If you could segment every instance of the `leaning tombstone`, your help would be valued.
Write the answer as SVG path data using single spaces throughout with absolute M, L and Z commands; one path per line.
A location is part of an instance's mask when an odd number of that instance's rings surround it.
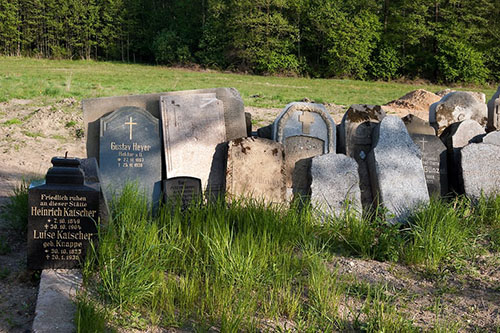
M 500 146 L 500 131 L 494 131 L 487 134 L 487 135 L 483 137 L 482 142 L 484 143 L 496 145 Z
M 464 121 L 452 124 L 441 134 L 440 138 L 447 148 L 447 159 L 448 171 L 449 189 L 461 195 L 464 191 L 460 167 L 460 159 L 461 149 L 470 143 L 476 143 L 481 142 L 485 133 L 484 128 L 475 121 L 470 119 Z
M 477 99 L 472 92 L 456 91 L 444 96 L 439 102 L 432 104 L 429 110 L 429 121 L 434 128 L 436 128 L 438 135 L 439 135 L 451 124 L 469 119 L 477 121 L 480 125 L 484 127 L 487 125 L 488 115 L 488 109 L 485 103 Z
M 201 184 L 201 180 L 197 178 L 193 177 L 174 177 L 163 181 L 164 194 L 165 202 L 173 204 L 180 204 L 183 211 L 191 204 L 196 202 L 200 199 L 202 195 Z
M 194 177 L 201 180 L 203 193 L 214 199 L 223 193 L 225 184 L 225 159 L 226 153 L 224 116 L 223 103 L 213 94 L 182 94 L 180 95 L 169 95 L 161 97 L 161 104 L 166 174 L 167 179 L 178 177 Z
M 392 222 L 404 222 L 415 208 L 429 201 L 429 196 L 423 167 L 421 159 L 422 154 L 409 135 L 402 120 L 397 116 L 385 116 L 373 133 L 374 147 L 368 156 L 368 164 L 375 198 L 393 215 Z
M 359 184 L 358 164 L 354 159 L 341 154 L 330 153 L 312 158 L 310 171 L 311 175 L 311 202 L 324 216 L 344 217 L 345 213 L 350 213 L 356 216 L 361 216 L 361 194 Z
M 229 142 L 227 161 L 226 182 L 226 189 L 227 195 L 231 200 L 236 199 L 253 199 L 258 202 L 271 203 L 281 203 L 285 201 L 286 188 L 285 184 L 284 161 L 284 150 L 281 144 L 271 140 L 254 137 L 235 139 Z
M 359 166 L 358 170 L 360 180 L 361 200 L 364 210 L 368 211 L 372 206 L 374 199 L 372 195 L 372 190 L 368 168 L 366 161 L 366 157 L 372 148 L 372 134 L 373 130 L 386 115 L 383 107 L 376 105 L 355 104 L 350 106 L 344 115 L 339 128 L 339 133 L 338 152 L 346 155 L 355 159 Z
M 464 192 L 466 196 L 473 200 L 477 200 L 483 195 L 487 197 L 500 194 L 500 146 L 484 143 L 475 144 L 473 143 L 464 147 L 461 152 L 461 172 L 464 188 Z
M 500 130 L 500 86 L 499 86 L 496 92 L 488 102 L 487 106 L 488 108 L 488 122 L 487 127 L 489 131 L 498 130 Z
M 422 159 L 428 190 L 430 195 L 445 196 L 448 192 L 448 178 L 447 155 L 446 147 L 442 142 L 435 134 L 435 129 L 430 126 L 428 122 L 411 114 L 409 114 L 402 119 L 414 143 L 418 145 L 422 154 Z
M 161 146 L 159 120 L 143 109 L 136 107 L 123 107 L 100 119 L 100 139 L 99 162 L 103 191 L 107 201 L 111 201 L 114 195 L 119 195 L 127 183 L 135 184 L 140 193 L 144 193 L 148 202 L 155 208 L 161 199 Z
M 28 198 L 29 207 L 28 226 L 28 254 L 27 263 L 29 269 L 56 269 L 63 268 L 67 269 L 80 267 L 91 242 L 96 240 L 99 215 L 99 197 L 100 189 L 85 183 L 85 176 L 80 167 L 80 162 L 76 159 L 52 158 L 53 167 L 48 170 L 44 185 L 29 187 Z
M 294 102 L 287 105 L 273 123 L 273 139 L 278 142 L 283 144 L 285 152 L 285 172 L 287 191 L 287 199 L 291 198 L 293 192 L 299 192 L 293 182 L 295 165 L 297 161 L 324 154 L 335 152 L 336 142 L 336 128 L 333 120 L 323 105 L 311 103 L 298 102 Z M 303 178 L 307 177 L 306 172 L 298 175 L 296 171 L 295 178 Z

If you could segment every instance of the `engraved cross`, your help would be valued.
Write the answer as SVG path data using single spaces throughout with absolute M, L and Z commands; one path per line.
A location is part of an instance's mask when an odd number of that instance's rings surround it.
M 299 116 L 299 121 L 302 122 L 302 130 L 304 134 L 310 134 L 310 128 L 312 123 L 314 123 L 314 116 L 311 115 L 311 112 L 309 112 L 303 111 L 302 115 Z
M 133 125 L 137 125 L 137 123 L 133 122 L 132 116 L 131 115 L 129 122 L 126 122 L 125 125 L 129 125 L 130 126 L 129 129 L 129 138 L 131 141 L 133 136 L 132 132 L 133 134 L 132 127 Z
M 425 143 L 426 141 L 424 137 L 422 137 L 420 141 L 422 144 L 422 153 L 424 153 L 425 149 Z

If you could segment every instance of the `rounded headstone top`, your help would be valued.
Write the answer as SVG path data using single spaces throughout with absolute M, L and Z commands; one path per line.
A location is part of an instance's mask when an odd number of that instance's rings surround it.
M 447 127 L 443 132 L 440 137 L 443 142 L 447 142 L 448 140 L 452 140 L 452 147 L 457 148 L 463 147 L 468 144 L 472 142 L 481 142 L 481 136 L 485 134 L 485 130 L 476 120 L 468 119 L 463 121 L 453 124 Z
M 500 146 L 500 131 L 495 131 L 488 133 L 483 139 L 483 143 L 487 144 L 491 144 L 495 145 Z

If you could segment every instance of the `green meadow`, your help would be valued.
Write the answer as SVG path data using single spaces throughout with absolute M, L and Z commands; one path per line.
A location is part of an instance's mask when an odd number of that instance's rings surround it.
M 15 57 L 0 57 L 0 101 L 7 101 L 14 98 L 23 99 L 33 99 L 38 98 L 49 101 L 55 98 L 73 97 L 77 99 L 134 94 L 217 87 L 234 87 L 240 92 L 246 106 L 282 108 L 290 102 L 308 98 L 317 102 L 347 105 L 358 103 L 375 104 L 383 104 L 402 96 L 411 91 L 419 88 L 434 92 L 444 89 L 445 86 L 422 84 L 410 84 L 391 82 L 382 82 L 330 79 L 317 79 L 286 77 L 259 76 L 209 71 L 201 71 L 145 65 L 87 61 L 49 60 Z M 489 100 L 495 90 L 491 87 L 474 87 L 456 87 L 456 89 L 479 91 L 484 92 Z

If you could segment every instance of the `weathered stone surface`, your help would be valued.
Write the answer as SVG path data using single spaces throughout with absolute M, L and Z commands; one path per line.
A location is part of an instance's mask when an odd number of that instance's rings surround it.
M 215 93 L 217 98 L 223 102 L 224 112 L 224 120 L 226 128 L 226 140 L 230 140 L 246 136 L 246 127 L 243 101 L 238 91 L 233 88 L 211 88 L 205 89 L 157 93 L 153 94 L 134 95 L 88 99 L 84 99 L 82 103 L 84 123 L 84 127 L 86 132 L 86 145 L 88 157 L 99 157 L 99 119 L 111 112 L 121 107 L 128 106 L 135 106 L 146 110 L 159 120 L 161 116 L 159 101 L 161 96 L 169 95 L 209 93 Z
M 243 197 L 244 198 L 250 198 L 269 203 L 279 203 L 284 202 L 286 192 L 284 166 L 284 152 L 282 144 L 267 139 L 252 137 L 233 140 L 229 142 L 226 178 L 226 188 L 227 196 L 231 199 Z
M 495 131 L 488 133 L 485 137 L 484 135 L 482 142 L 484 143 L 496 145 L 500 146 L 500 131 Z
M 470 144 L 464 147 L 461 152 L 461 166 L 464 188 L 464 193 L 471 199 L 476 200 L 480 198 L 481 194 L 487 196 L 495 195 L 500 193 L 500 146 L 483 143 L 478 144 Z
M 144 193 L 149 201 L 155 208 L 161 198 L 161 164 L 162 166 L 159 120 L 143 109 L 136 107 L 123 107 L 100 119 L 100 137 L 99 164 L 102 181 L 102 190 L 108 202 L 112 201 L 113 195 L 119 195 L 127 182 L 135 183 L 140 191 Z
M 366 105 L 354 104 L 346 112 L 339 127 L 339 135 L 338 152 L 345 154 L 355 159 L 359 166 L 358 168 L 360 181 L 361 199 L 363 206 L 365 210 L 369 209 L 373 203 L 372 191 L 366 158 L 369 152 L 372 148 L 372 134 L 373 130 L 384 117 L 386 114 L 383 108 L 377 105 Z
M 361 194 L 359 184 L 358 164 L 354 159 L 341 154 L 330 153 L 320 156 L 313 157 L 311 163 L 311 201 L 323 214 L 335 216 L 342 216 L 348 209 L 352 211 L 357 215 L 361 215 Z
M 374 131 L 374 147 L 368 157 L 368 161 L 374 197 L 394 215 L 393 222 L 404 222 L 414 208 L 429 201 L 429 196 L 419 149 L 411 139 L 401 119 L 397 116 L 386 116 Z
M 467 93 L 471 94 L 478 102 L 482 103 L 486 103 L 486 96 L 485 94 L 481 92 L 467 91 Z M 456 92 L 456 90 L 450 89 L 445 89 L 436 93 L 437 96 L 442 97 L 450 93 L 455 92 Z
M 290 197 L 293 192 L 297 192 L 296 186 L 293 185 L 293 178 L 303 180 L 307 177 L 307 173 L 294 174 L 295 164 L 299 160 L 335 151 L 336 143 L 336 127 L 334 122 L 326 110 L 323 105 L 310 103 L 299 102 L 295 102 L 287 105 L 277 118 L 273 124 L 273 139 L 283 144 L 285 151 L 285 170 L 287 189 L 287 196 Z
M 488 118 L 488 110 L 486 104 L 479 101 L 471 92 L 456 91 L 445 95 L 439 102 L 432 104 L 429 110 L 429 121 L 433 127 L 437 128 L 437 133 L 441 134 L 445 128 L 454 123 L 469 119 L 475 120 L 484 127 L 486 126 Z
M 161 103 L 166 171 L 167 178 L 187 176 L 201 179 L 203 191 L 212 197 L 217 196 L 223 192 L 225 179 L 225 160 L 226 152 L 223 102 L 216 98 L 216 94 L 183 94 L 179 95 L 161 96 Z
M 499 130 L 500 128 L 500 85 L 497 90 L 490 100 L 489 100 L 487 105 L 488 109 L 488 130 Z
M 430 124 L 426 121 L 412 114 L 409 114 L 401 119 L 403 120 L 409 134 L 434 135 L 432 136 L 436 136 L 436 132 L 434 128 L 430 126 Z
M 452 124 L 441 134 L 440 139 L 445 145 L 447 149 L 448 178 L 449 182 L 449 189 L 454 191 L 460 194 L 463 193 L 463 185 L 460 167 L 460 152 L 462 148 L 470 143 L 477 142 L 481 142 L 485 132 L 484 128 L 475 121 L 469 119 L 464 121 Z

